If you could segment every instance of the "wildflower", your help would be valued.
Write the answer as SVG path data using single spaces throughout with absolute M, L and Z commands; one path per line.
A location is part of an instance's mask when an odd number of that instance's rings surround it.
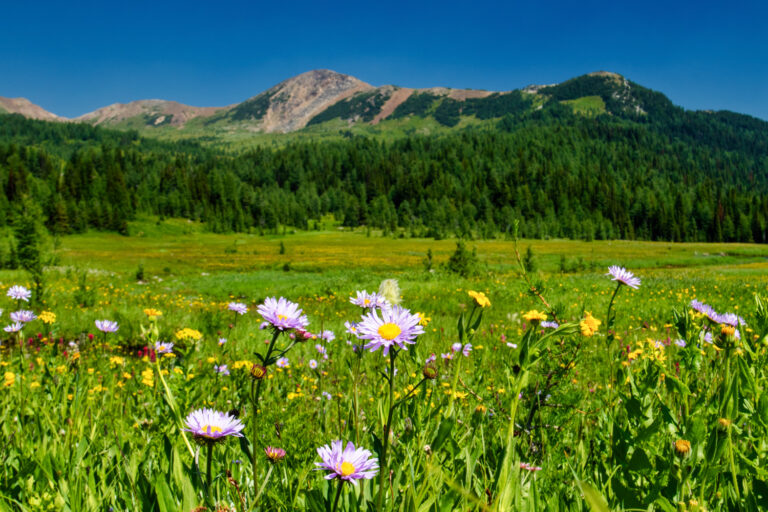
M 248 309 L 246 305 L 242 303 L 236 302 L 230 302 L 227 307 L 228 307 L 228 310 L 232 311 L 240 315 L 245 315 L 248 311 Z
M 188 328 L 183 328 L 175 333 L 176 338 L 179 340 L 189 340 L 196 341 L 202 339 L 203 336 L 201 332 L 194 329 Z
M 267 374 L 267 368 L 261 365 L 255 364 L 250 367 L 251 368 L 250 372 L 252 377 L 257 380 L 263 379 Z
M 427 363 L 424 368 L 422 374 L 424 378 L 431 380 L 433 380 L 437 378 L 438 372 L 437 368 L 432 364 Z
M 685 340 L 681 339 L 676 339 L 674 342 L 677 346 L 682 348 L 686 347 L 686 343 Z
M 726 418 L 720 418 L 717 420 L 718 426 L 721 430 L 726 430 L 731 426 L 732 422 L 732 421 Z
M 13 372 L 5 372 L 4 377 L 4 386 L 6 387 L 10 387 L 14 385 L 16 380 L 15 375 Z
M 347 321 L 344 324 L 347 333 L 356 337 L 358 336 L 358 324 L 356 323 Z
M 152 308 L 147 308 L 143 310 L 144 314 L 151 320 L 155 319 L 157 317 L 162 316 L 162 312 L 156 309 Z
M 491 304 L 489 298 L 482 292 L 468 291 L 468 295 L 473 298 L 476 305 L 482 308 L 489 307 Z
M 321 393 L 323 397 L 327 400 L 332 400 L 332 395 L 329 393 L 325 391 L 324 391 Z
M 382 308 L 390 305 L 389 301 L 379 294 L 375 293 L 369 293 L 364 290 L 362 291 L 357 291 L 355 297 L 350 297 L 350 303 L 363 308 Z
M 506 345 L 510 348 L 515 349 L 517 348 L 517 344 L 511 342 L 507 342 Z
M 272 297 L 266 299 L 257 309 L 258 313 L 270 324 L 275 328 L 282 331 L 288 329 L 304 329 L 309 323 L 307 318 L 297 304 L 289 301 L 282 297 L 279 300 Z
M 382 296 L 389 304 L 393 306 L 398 305 L 401 301 L 401 292 L 399 288 L 398 281 L 395 279 L 387 279 L 382 281 L 379 288 L 378 295 Z
M 277 367 L 281 368 L 285 368 L 289 367 L 289 362 L 288 358 L 284 357 L 280 357 L 275 363 Z
M 451 351 L 455 353 L 461 351 L 462 347 L 462 344 L 458 342 L 455 343 L 451 345 Z
M 174 344 L 165 342 L 157 341 L 154 346 L 156 352 L 162 354 L 167 354 L 172 352 Z
M 537 310 L 531 310 L 523 314 L 523 318 L 528 322 L 535 326 L 544 321 L 547 320 L 547 315 L 544 313 Z
M 219 338 L 218 341 L 218 343 L 220 346 L 226 343 L 227 341 L 227 339 L 225 338 Z
M 520 464 L 520 468 L 529 471 L 534 472 L 542 470 L 542 467 L 536 466 L 525 462 L 521 462 Z
M 584 336 L 590 337 L 594 335 L 597 331 L 602 322 L 592 316 L 591 312 L 587 312 L 585 318 L 580 322 L 580 326 L 581 334 Z
M 326 350 L 325 346 L 324 346 L 320 344 L 316 344 L 315 347 L 316 350 L 322 355 L 326 354 L 327 350 Z
M 8 333 L 12 333 L 17 332 L 23 329 L 23 324 L 17 322 L 12 324 L 5 327 L 4 326 L 4 331 Z
M 691 450 L 691 445 L 690 441 L 679 439 L 674 442 L 674 449 L 676 454 L 680 457 L 686 457 L 690 454 Z
M 335 339 L 335 335 L 332 331 L 328 330 L 324 330 L 321 334 L 320 337 L 326 341 L 330 342 L 334 340 Z
M 342 448 L 343 442 L 339 440 L 332 442 L 330 447 L 326 445 L 316 450 L 322 459 L 322 463 L 315 463 L 319 470 L 325 470 L 330 473 L 324 477 L 328 480 L 337 478 L 356 484 L 356 480 L 363 478 L 371 480 L 378 472 L 378 459 L 371 458 L 372 454 L 368 449 L 355 448 L 352 442 L 347 443 L 346 448 Z
M 311 369 L 316 369 L 318 365 L 317 361 L 313 359 L 311 359 L 308 364 Z
M 436 360 L 436 356 L 433 352 L 425 361 L 425 365 L 426 363 L 427 365 L 435 361 Z
M 31 291 L 24 287 L 15 285 L 7 290 L 7 296 L 13 299 L 18 300 L 22 300 L 28 303 L 31 296 Z
M 214 365 L 214 371 L 219 374 L 227 376 L 231 374 L 226 364 L 222 365 Z
M 610 266 L 606 275 L 611 276 L 613 281 L 618 281 L 619 283 L 630 287 L 636 289 L 640 286 L 641 282 L 640 278 L 635 277 L 633 273 L 627 270 L 623 267 L 615 266 Z
M 47 324 L 51 324 L 55 322 L 56 320 L 56 314 L 52 312 L 48 311 L 42 311 L 38 318 L 44 323 Z
M 273 446 L 267 446 L 264 451 L 269 462 L 274 463 L 279 462 L 285 458 L 286 454 L 285 450 L 281 448 L 271 447 Z
M 559 328 L 559 324 L 557 322 L 551 321 L 542 321 L 540 325 L 544 328 L 550 328 L 555 329 Z
M 443 353 L 441 354 L 441 358 L 444 360 L 452 360 L 453 358 L 453 353 L 451 352 L 449 353 Z
M 242 437 L 241 431 L 244 427 L 240 420 L 228 414 L 211 409 L 205 408 L 193 411 L 185 418 L 185 431 L 192 432 L 196 440 L 206 442 L 215 442 L 223 440 L 228 436 Z
M 96 320 L 95 322 L 96 328 L 104 333 L 112 333 L 116 332 L 119 328 L 118 323 L 113 321 L 107 320 Z
M 10 317 L 13 322 L 26 323 L 30 322 L 36 319 L 37 317 L 32 311 L 26 310 L 19 310 L 10 314 Z
M 469 355 L 472 350 L 472 346 L 471 344 L 467 344 L 463 346 L 462 353 L 465 357 L 469 357 Z
M 381 309 L 381 318 L 375 309 L 364 316 L 359 326 L 360 338 L 369 341 L 363 347 L 373 352 L 382 346 L 385 357 L 389 352 L 390 348 L 396 346 L 406 351 L 406 344 L 414 344 L 416 337 L 424 332 L 423 327 L 419 325 L 419 316 L 411 314 L 409 310 L 396 306 L 390 308 Z
M 415 314 L 418 315 L 420 319 L 419 324 L 419 325 L 423 326 L 427 326 L 431 321 L 431 318 L 426 316 L 424 313 L 418 312 Z

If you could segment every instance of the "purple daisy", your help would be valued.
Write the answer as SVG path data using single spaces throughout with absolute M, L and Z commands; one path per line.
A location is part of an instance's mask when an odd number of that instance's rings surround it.
M 359 333 L 358 332 L 358 324 L 356 323 L 347 321 L 347 322 L 343 323 L 347 333 L 353 336 L 357 337 Z
M 186 417 L 184 430 L 193 433 L 196 440 L 213 442 L 222 440 L 228 436 L 242 437 L 241 431 L 244 429 L 244 425 L 236 418 L 228 414 L 211 409 L 204 408 L 193 411 Z
M 155 343 L 154 347 L 157 353 L 164 354 L 172 353 L 173 348 L 174 344 L 169 342 L 163 342 L 159 341 Z
M 95 323 L 97 329 L 105 333 L 112 333 L 116 332 L 119 328 L 118 322 L 107 320 L 96 320 Z
M 310 359 L 308 363 L 308 366 L 312 369 L 316 369 L 318 365 L 317 361 L 313 359 Z
M 551 321 L 542 321 L 540 324 L 541 327 L 546 328 L 550 328 L 555 329 L 559 328 L 559 324 L 557 322 Z
M 22 300 L 28 303 L 31 296 L 31 291 L 24 287 L 15 285 L 8 289 L 7 296 L 13 299 L 18 300 Z
M 309 323 L 307 318 L 303 313 L 296 303 L 291 302 L 284 298 L 277 299 L 271 297 L 264 300 L 264 303 L 258 306 L 257 310 L 264 320 L 273 326 L 274 328 L 282 331 L 288 329 L 305 329 Z
M 614 266 L 609 267 L 607 275 L 611 276 L 613 281 L 617 281 L 622 284 L 626 285 L 634 289 L 636 289 L 640 286 L 641 282 L 640 278 L 635 277 L 633 273 L 628 271 L 624 267 Z
M 273 446 L 267 446 L 264 451 L 268 460 L 272 463 L 276 463 L 280 461 L 285 458 L 286 454 L 285 450 L 281 448 L 271 447 Z
M 380 308 L 391 305 L 383 296 L 376 293 L 369 293 L 364 290 L 362 291 L 357 291 L 355 297 L 350 297 L 350 303 L 363 308 Z
M 733 327 L 737 327 L 740 325 L 745 325 L 744 319 L 741 317 L 733 313 L 726 313 L 722 314 L 718 314 L 713 320 L 717 322 L 716 323 L 728 325 Z
M 381 318 L 375 309 L 365 315 L 359 325 L 360 339 L 369 340 L 363 347 L 373 352 L 382 346 L 385 357 L 391 348 L 395 345 L 401 349 L 407 350 L 406 344 L 414 344 L 417 336 L 424 333 L 423 327 L 419 325 L 420 317 L 399 306 L 394 306 L 381 309 Z
M 222 375 L 227 376 L 231 375 L 227 365 L 225 364 L 223 365 L 214 365 L 214 371 L 219 374 Z
M 38 317 L 31 311 L 27 310 L 19 310 L 10 314 L 10 317 L 13 322 L 20 323 L 27 323 L 33 321 Z
M 285 368 L 289 367 L 289 362 L 288 358 L 284 357 L 280 357 L 275 363 L 277 367 L 281 368 Z
M 14 333 L 19 331 L 23 329 L 23 324 L 17 322 L 17 323 L 12 324 L 5 327 L 4 326 L 4 331 L 8 333 Z
M 330 447 L 326 445 L 316 450 L 323 461 L 316 464 L 316 470 L 325 470 L 329 472 L 325 477 L 328 481 L 336 478 L 356 484 L 356 480 L 373 478 L 378 472 L 378 460 L 372 457 L 372 453 L 368 450 L 361 448 L 355 448 L 352 442 L 348 442 L 345 449 L 341 440 L 332 442 Z
M 333 331 L 329 330 L 325 330 L 321 333 L 320 337 L 326 341 L 330 342 L 334 340 L 335 340 L 335 335 Z
M 245 315 L 248 311 L 248 309 L 246 305 L 242 303 L 236 302 L 230 302 L 228 305 L 228 309 L 240 315 Z

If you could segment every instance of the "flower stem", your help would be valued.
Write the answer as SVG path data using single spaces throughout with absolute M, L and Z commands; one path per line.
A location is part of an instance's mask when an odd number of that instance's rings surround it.
M 389 436 L 392 424 L 393 414 L 396 405 L 393 403 L 394 395 L 394 380 L 395 360 L 397 355 L 397 351 L 393 350 L 390 360 L 389 385 L 389 408 L 387 420 L 382 441 L 382 447 L 379 477 L 379 490 L 377 500 L 377 510 L 380 512 L 383 508 L 383 500 L 385 492 L 386 474 L 388 472 L 387 453 L 389 442 Z
M 260 397 L 262 384 L 266 376 L 258 380 L 255 391 L 252 397 L 252 440 L 251 438 L 252 449 L 251 453 L 252 457 L 253 477 L 254 505 L 259 493 L 257 474 L 257 442 L 256 444 L 258 426 L 257 419 L 258 405 Z M 263 361 L 265 367 L 267 367 L 271 355 L 274 349 L 275 344 L 282 331 L 275 329 Z
M 333 505 L 331 511 L 332 512 L 336 512 L 338 505 L 340 497 L 343 484 L 344 481 L 340 478 L 339 477 L 338 482 L 337 491 L 336 491 Z
M 213 507 L 212 490 L 212 463 L 213 443 L 209 442 L 207 445 L 208 451 L 207 449 L 206 472 L 206 499 L 209 506 Z

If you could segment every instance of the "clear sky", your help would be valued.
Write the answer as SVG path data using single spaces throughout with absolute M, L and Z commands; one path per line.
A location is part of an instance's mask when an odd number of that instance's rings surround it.
M 312 69 L 325 68 L 349 74 L 374 85 L 392 84 L 410 87 L 443 86 L 507 91 L 536 83 L 553 83 L 596 70 L 613 70 L 642 85 L 665 93 L 675 103 L 691 109 L 727 109 L 768 119 L 768 1 L 585 0 L 571 1 L 410 1 L 344 2 L 322 1 L 183 1 L 25 1 L 4 2 L 0 17 L 0 96 L 25 97 L 56 114 L 73 117 L 112 103 L 154 98 L 170 99 L 197 106 L 219 106 L 240 102 L 287 78 Z

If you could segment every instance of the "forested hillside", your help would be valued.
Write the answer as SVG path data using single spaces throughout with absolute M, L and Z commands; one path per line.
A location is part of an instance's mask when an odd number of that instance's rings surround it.
M 331 214 L 346 226 L 367 226 L 419 236 L 493 237 L 508 232 L 514 219 L 520 219 L 523 237 L 617 238 L 686 241 L 767 241 L 768 196 L 768 123 L 740 114 L 692 112 L 674 106 L 663 95 L 631 84 L 636 104 L 614 98 L 610 90 L 605 91 L 606 112 L 590 116 L 576 114 L 568 101 L 588 94 L 600 97 L 594 86 L 564 83 L 546 92 L 547 101 L 538 109 L 526 108 L 527 100 L 520 95 L 462 102 L 462 110 L 487 121 L 482 124 L 436 136 L 414 136 L 387 141 L 357 136 L 338 141 L 292 143 L 278 148 L 260 148 L 237 154 L 223 153 L 192 142 L 172 143 L 143 138 L 132 132 L 118 132 L 82 125 L 27 120 L 17 115 L 0 115 L 0 225 L 10 225 L 22 197 L 40 205 L 47 228 L 54 233 L 77 232 L 92 228 L 126 232 L 126 222 L 141 213 L 201 220 L 213 231 L 274 230 L 280 224 L 307 229 L 313 220 Z M 458 102 L 443 100 L 434 114 L 453 120 Z M 418 108 L 415 98 L 394 117 Z M 503 118 L 492 119 L 498 109 L 507 109 Z

